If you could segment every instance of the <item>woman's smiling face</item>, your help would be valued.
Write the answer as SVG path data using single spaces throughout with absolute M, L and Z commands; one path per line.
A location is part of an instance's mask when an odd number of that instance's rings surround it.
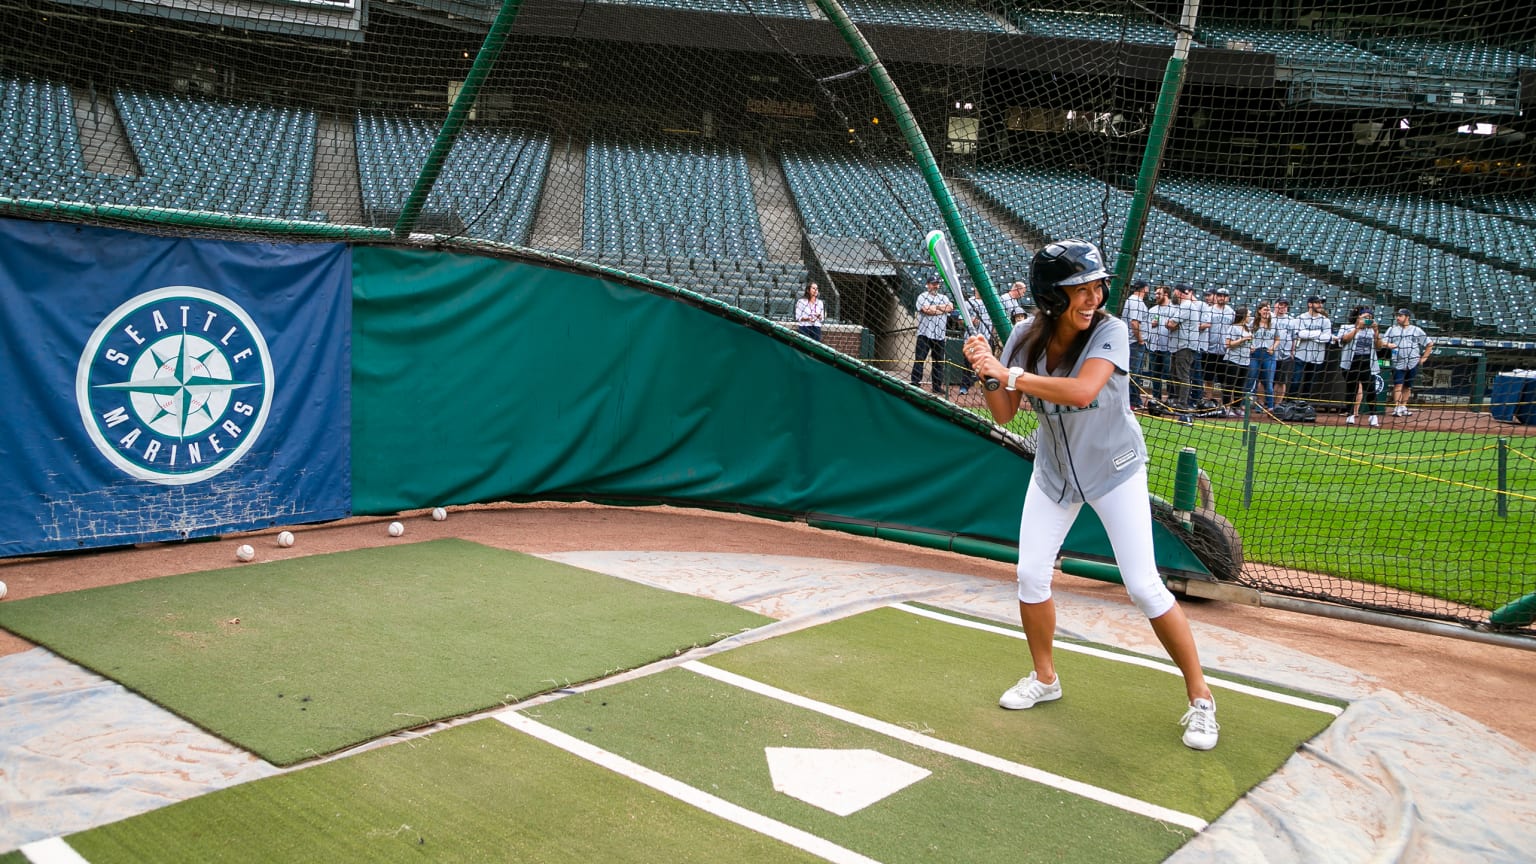
M 1064 289 L 1068 292 L 1069 302 L 1067 310 L 1062 316 L 1060 327 L 1068 327 L 1073 334 L 1088 329 L 1092 324 L 1095 313 L 1103 301 L 1105 281 L 1101 279 Z

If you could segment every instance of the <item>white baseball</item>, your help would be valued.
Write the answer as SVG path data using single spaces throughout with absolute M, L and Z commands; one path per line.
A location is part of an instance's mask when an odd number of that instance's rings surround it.
M 253 547 L 247 544 L 243 544 L 237 547 L 235 554 L 239 561 L 248 562 L 254 559 L 255 555 L 255 551 Z
M 277 537 L 277 544 L 281 547 L 285 548 L 292 547 L 295 541 L 294 535 L 288 531 L 282 531 Z
M 0 581 L 0 599 L 3 599 L 6 595 L 8 591 L 6 584 L 2 581 Z
M 399 537 L 403 535 L 405 529 L 402 523 L 398 521 L 392 521 L 388 527 L 388 534 L 392 537 Z
M 441 507 L 435 507 L 431 512 L 431 518 L 435 521 L 444 521 L 447 517 L 447 512 L 445 508 Z

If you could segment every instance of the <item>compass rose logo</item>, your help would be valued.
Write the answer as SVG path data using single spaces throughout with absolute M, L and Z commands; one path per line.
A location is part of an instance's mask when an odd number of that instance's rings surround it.
M 99 451 L 114 465 L 134 478 L 170 485 L 182 485 L 211 478 L 235 464 L 257 440 L 268 416 L 273 392 L 272 364 L 266 341 L 245 310 L 225 296 L 196 286 L 170 286 L 141 294 L 118 307 L 97 326 L 80 357 L 76 381 L 76 399 L 86 431 Z

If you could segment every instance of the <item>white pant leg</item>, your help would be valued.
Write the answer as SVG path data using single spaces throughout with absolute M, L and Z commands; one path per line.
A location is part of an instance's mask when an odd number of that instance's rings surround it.
M 1021 514 L 1018 562 L 1016 570 L 1018 581 L 1018 599 L 1025 603 L 1041 603 L 1051 598 L 1051 585 L 1056 559 L 1062 544 L 1081 507 L 1081 503 L 1059 504 L 1038 488 L 1032 473 Z
M 1150 501 L 1146 468 L 1142 467 L 1113 490 L 1090 503 L 1105 527 L 1123 583 L 1133 602 L 1150 619 L 1160 617 L 1173 607 L 1175 600 L 1158 573 L 1154 549 Z

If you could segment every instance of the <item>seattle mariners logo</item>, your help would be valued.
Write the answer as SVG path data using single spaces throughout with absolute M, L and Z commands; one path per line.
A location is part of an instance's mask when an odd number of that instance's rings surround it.
M 208 479 L 232 467 L 256 442 L 270 412 L 274 382 L 272 364 L 266 341 L 248 314 L 228 297 L 192 286 L 170 286 L 143 293 L 122 304 L 105 318 L 93 332 L 80 357 L 76 381 L 76 398 L 82 421 L 95 446 L 114 465 L 134 478 L 170 485 L 182 485 Z

